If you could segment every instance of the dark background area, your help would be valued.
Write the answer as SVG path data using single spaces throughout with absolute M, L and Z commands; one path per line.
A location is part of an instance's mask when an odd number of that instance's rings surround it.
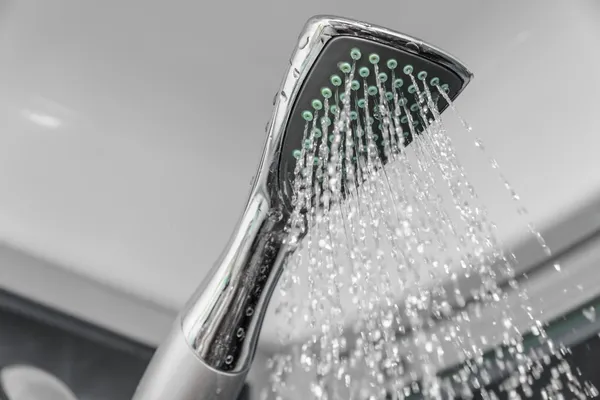
M 14 364 L 28 364 L 48 371 L 66 383 L 80 400 L 131 400 L 137 384 L 152 356 L 154 349 L 135 342 L 100 328 L 73 318 L 7 292 L 0 290 L 0 368 Z M 248 392 L 246 387 L 239 400 L 248 400 Z
M 569 363 L 573 375 L 577 377 L 581 386 L 588 382 L 592 384 L 597 388 L 600 388 L 600 339 L 598 335 L 593 335 L 583 342 L 575 346 L 571 347 L 571 354 L 564 357 Z M 555 359 L 551 365 L 545 368 L 540 378 L 531 386 L 533 393 L 533 397 L 528 397 L 520 389 L 518 392 L 522 399 L 530 399 L 535 400 L 542 399 L 541 390 L 551 382 L 551 368 L 558 365 L 559 361 Z M 509 398 L 508 393 L 501 391 L 498 385 L 491 385 L 486 388 L 495 392 L 500 400 L 504 400 Z M 567 385 L 568 380 L 563 374 L 560 379 L 565 388 L 562 392 L 567 400 L 576 397 L 570 394 Z M 480 391 L 472 398 L 476 400 L 483 400 Z

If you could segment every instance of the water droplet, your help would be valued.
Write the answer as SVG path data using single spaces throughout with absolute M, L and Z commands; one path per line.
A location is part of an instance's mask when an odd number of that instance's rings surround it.
M 425 350 L 429 353 L 433 352 L 433 343 L 431 342 L 427 342 L 425 345 Z
M 554 268 L 555 270 L 560 272 L 561 270 L 561 265 L 559 263 L 555 263 L 554 266 Z
M 586 319 L 587 318 L 590 322 L 594 322 L 596 319 L 596 310 L 594 307 L 590 307 L 583 310 L 582 313 Z
M 597 388 L 592 384 L 590 382 L 586 382 L 585 387 L 586 385 L 586 394 L 591 398 L 595 398 L 599 396 L 599 392 Z

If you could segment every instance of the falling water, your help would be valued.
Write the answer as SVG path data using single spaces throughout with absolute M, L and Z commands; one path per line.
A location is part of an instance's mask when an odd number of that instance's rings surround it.
M 311 375 L 309 390 L 312 400 L 358 399 L 404 399 L 414 395 L 435 399 L 472 397 L 477 390 L 483 399 L 497 399 L 499 394 L 487 387 L 500 374 L 504 377 L 500 388 L 511 400 L 533 397 L 533 385 L 545 375 L 551 380 L 538 394 L 544 398 L 593 397 L 598 393 L 590 384 L 580 382 L 565 359 L 568 350 L 551 342 L 527 293 L 515 277 L 515 257 L 502 243 L 484 205 L 456 155 L 452 141 L 437 104 L 443 98 L 469 134 L 473 129 L 459 114 L 443 86 L 427 83 L 426 76 L 404 69 L 414 104 L 397 88 L 402 85 L 390 65 L 392 87 L 374 59 L 375 87 L 366 82 L 368 74 L 349 64 L 342 85 L 314 105 L 314 115 L 307 121 L 295 171 L 293 207 L 288 244 L 296 251 L 282 277 L 279 288 L 283 301 L 277 310 L 291 326 L 293 314 L 302 313 L 312 333 L 296 352 L 289 350 L 270 359 L 271 383 L 263 398 L 293 399 L 293 391 L 306 392 L 306 385 L 294 387 L 287 382 L 295 370 Z M 507 181 L 493 157 L 488 159 L 517 206 L 517 212 L 526 217 L 527 211 L 513 187 Z M 298 268 L 306 268 L 309 293 L 305 301 L 293 296 L 294 286 L 299 283 Z M 351 326 L 346 325 L 343 297 L 347 293 L 356 312 Z M 547 256 L 551 252 L 539 231 L 530 222 L 526 226 Z M 509 304 L 509 292 L 517 293 L 521 302 L 516 307 Z M 591 321 L 597 317 L 592 307 L 583 313 Z M 537 346 L 528 345 L 527 330 L 532 336 Z M 475 139 L 475 146 L 485 152 L 481 139 Z M 282 342 L 290 342 L 290 335 L 282 334 Z M 529 327 L 523 327 L 522 318 L 528 318 Z M 507 289 L 499 284 L 508 281 Z
M 521 215 L 528 216 L 529 212 L 521 203 L 520 197 L 509 182 L 500 171 L 499 163 L 493 157 L 489 157 L 489 162 L 492 168 L 496 170 L 498 174 L 498 176 L 506 190 L 510 193 L 511 197 L 517 204 L 517 212 Z M 472 132 L 472 127 L 460 114 L 454 104 L 449 98 L 447 93 L 438 85 L 436 87 L 439 92 L 450 105 L 452 110 L 460 121 L 467 132 Z M 546 255 L 549 257 L 552 253 L 541 234 L 535 227 L 531 221 L 527 221 L 527 226 L 530 232 L 538 242 Z M 485 154 L 486 150 L 483 142 L 480 138 L 476 138 L 474 142 L 475 146 Z

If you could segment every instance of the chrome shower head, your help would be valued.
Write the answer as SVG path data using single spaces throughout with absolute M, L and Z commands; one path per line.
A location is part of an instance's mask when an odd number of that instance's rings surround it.
M 309 20 L 299 37 L 299 41 L 280 89 L 275 96 L 273 117 L 267 126 L 267 139 L 248 202 L 235 232 L 218 262 L 177 319 L 170 335 L 160 347 L 139 386 L 134 400 L 182 400 L 233 399 L 242 387 L 253 358 L 266 310 L 284 264 L 294 249 L 286 240 L 292 209 L 293 173 L 309 122 L 316 118 L 323 118 L 325 130 L 330 117 L 336 114 L 335 108 L 324 110 L 324 104 L 335 106 L 341 95 L 336 89 L 344 83 L 342 77 L 357 70 L 357 83 L 370 94 L 376 86 L 375 73 L 386 74 L 384 89 L 392 93 L 397 93 L 411 115 L 400 123 L 405 125 L 404 144 L 410 143 L 413 134 L 419 134 L 424 129 L 416 121 L 423 117 L 412 105 L 419 101 L 409 79 L 414 71 L 418 79 L 447 91 L 451 99 L 456 98 L 472 78 L 471 73 L 455 58 L 419 40 L 380 27 L 336 17 L 318 16 Z M 356 114 L 354 123 L 373 124 L 376 119 L 360 121 L 364 115 L 377 116 L 375 101 L 363 106 L 365 114 L 361 114 L 360 95 L 352 99 Z M 382 161 L 386 162 L 385 149 L 380 141 L 378 147 Z M 310 135 L 322 142 L 330 139 L 322 133 Z M 438 108 L 442 111 L 448 106 L 443 99 L 438 99 Z M 381 71 L 375 67 L 385 61 Z
M 408 112 L 399 121 L 404 134 L 404 145 L 408 145 L 413 140 L 411 131 L 419 135 L 424 129 L 417 91 L 411 79 L 433 87 L 440 86 L 452 100 L 459 95 L 472 78 L 471 72 L 458 60 L 446 53 L 420 40 L 365 23 L 330 16 L 318 16 L 309 20 L 299 38 L 299 44 L 290 61 L 291 65 L 279 95 L 279 101 L 286 105 L 282 148 L 279 166 L 279 186 L 282 190 L 287 204 L 292 196 L 293 171 L 303 143 L 304 130 L 307 123 L 319 116 L 318 126 L 331 124 L 340 109 L 345 90 L 345 79 L 353 72 L 350 103 L 353 127 L 371 125 L 381 160 L 386 164 L 387 158 L 383 143 L 384 136 L 377 108 L 379 100 L 379 89 L 384 90 L 388 101 L 393 103 L 395 94 Z M 448 106 L 445 100 L 437 96 L 433 90 L 439 112 L 443 112 Z M 316 146 L 323 140 L 333 140 L 333 135 L 325 137 L 322 130 L 318 128 Z M 364 102 L 363 89 L 367 91 L 372 101 Z M 325 97 L 330 105 L 330 110 L 323 109 Z M 425 117 L 434 117 L 429 110 Z M 407 125 L 413 120 L 413 129 Z M 369 122 L 365 115 L 373 117 Z

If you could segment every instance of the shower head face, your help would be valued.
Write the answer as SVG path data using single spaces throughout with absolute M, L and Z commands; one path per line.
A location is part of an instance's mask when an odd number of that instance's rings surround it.
M 364 23 L 335 17 L 315 17 L 309 21 L 300 37 L 298 47 L 292 57 L 290 71 L 283 85 L 281 93 L 286 95 L 288 113 L 283 126 L 285 130 L 279 162 L 279 186 L 284 196 L 283 201 L 289 208 L 293 191 L 294 171 L 303 146 L 318 148 L 323 140 L 331 145 L 335 116 L 341 110 L 347 80 L 352 76 L 350 96 L 351 121 L 352 131 L 360 133 L 359 125 L 364 131 L 369 124 L 383 164 L 387 162 L 384 149 L 381 117 L 377 110 L 381 107 L 381 89 L 391 108 L 396 100 L 404 111 L 398 118 L 406 146 L 413 140 L 413 135 L 422 133 L 426 124 L 423 120 L 433 118 L 430 110 L 423 113 L 423 106 L 419 107 L 417 92 L 423 90 L 423 85 L 428 85 L 441 113 L 449 106 L 438 92 L 438 87 L 446 91 L 451 99 L 455 99 L 472 79 L 472 75 L 464 65 L 455 58 L 442 51 L 415 38 Z M 419 90 L 414 86 L 413 79 L 418 83 Z M 308 140 L 314 129 L 313 141 Z M 323 162 L 315 158 L 314 163 Z

